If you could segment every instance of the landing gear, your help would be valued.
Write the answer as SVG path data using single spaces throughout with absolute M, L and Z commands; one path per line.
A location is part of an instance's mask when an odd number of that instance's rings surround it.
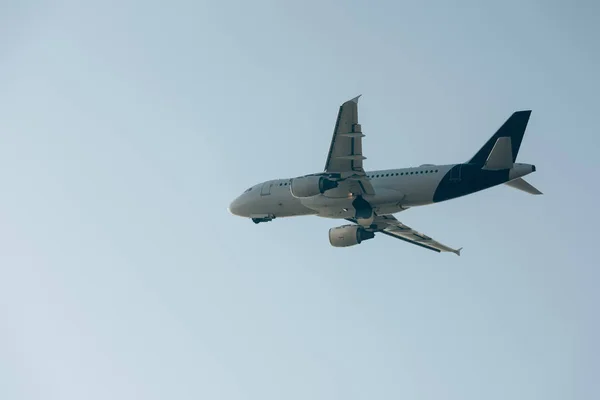
M 272 221 L 275 217 L 262 217 L 258 218 L 252 218 L 252 221 L 256 224 L 263 222 L 268 222 Z
M 365 219 L 372 218 L 373 210 L 369 202 L 368 202 L 361 196 L 357 196 L 355 200 L 353 201 L 352 205 L 356 211 L 355 217 L 358 218 Z
M 360 196 L 357 197 L 352 204 L 355 209 L 355 218 L 357 223 L 365 227 L 370 227 L 374 219 L 374 214 L 373 209 L 369 203 Z

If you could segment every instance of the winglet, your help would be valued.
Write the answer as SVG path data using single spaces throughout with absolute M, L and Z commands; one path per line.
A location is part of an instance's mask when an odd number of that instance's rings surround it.
M 453 252 L 459 256 L 462 254 L 460 254 L 461 252 L 462 248 L 463 249 L 462 247 L 454 251 Z

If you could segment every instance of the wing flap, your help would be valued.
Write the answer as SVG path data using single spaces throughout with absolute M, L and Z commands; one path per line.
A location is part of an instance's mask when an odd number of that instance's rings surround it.
M 413 244 L 439 253 L 442 251 L 438 249 L 421 243 L 411 241 L 401 236 L 398 236 L 384 230 L 385 231 L 379 231 L 382 233 L 389 236 L 405 241 L 405 242 Z
M 443 244 L 422 233 L 415 230 L 397 220 L 396 218 L 390 215 L 386 215 L 384 216 L 378 216 L 374 219 L 375 231 L 397 238 L 424 248 L 438 252 L 451 252 L 460 256 L 462 248 L 454 249 Z
M 350 155 L 345 155 L 333 157 L 334 160 L 339 160 L 343 161 L 347 160 L 354 161 L 361 161 L 367 159 L 361 154 L 352 154 Z

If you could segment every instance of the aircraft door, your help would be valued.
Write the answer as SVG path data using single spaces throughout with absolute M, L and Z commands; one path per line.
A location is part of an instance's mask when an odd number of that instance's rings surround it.
M 272 182 L 266 182 L 262 185 L 261 192 L 261 196 L 270 195 L 271 193 Z
M 462 165 L 457 165 L 453 167 L 450 172 L 450 181 L 453 182 L 457 182 L 461 181 L 462 177 Z

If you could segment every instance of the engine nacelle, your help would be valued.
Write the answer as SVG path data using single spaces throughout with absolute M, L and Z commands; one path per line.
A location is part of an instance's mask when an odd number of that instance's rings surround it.
M 332 228 L 329 231 L 329 240 L 331 245 L 335 247 L 346 247 L 360 244 L 362 241 L 374 238 L 375 234 L 357 225 L 346 225 L 338 227 Z
M 295 178 L 291 180 L 290 190 L 292 195 L 297 198 L 303 198 L 315 196 L 323 193 L 326 191 L 337 187 L 338 183 L 321 176 L 306 176 L 304 177 Z

